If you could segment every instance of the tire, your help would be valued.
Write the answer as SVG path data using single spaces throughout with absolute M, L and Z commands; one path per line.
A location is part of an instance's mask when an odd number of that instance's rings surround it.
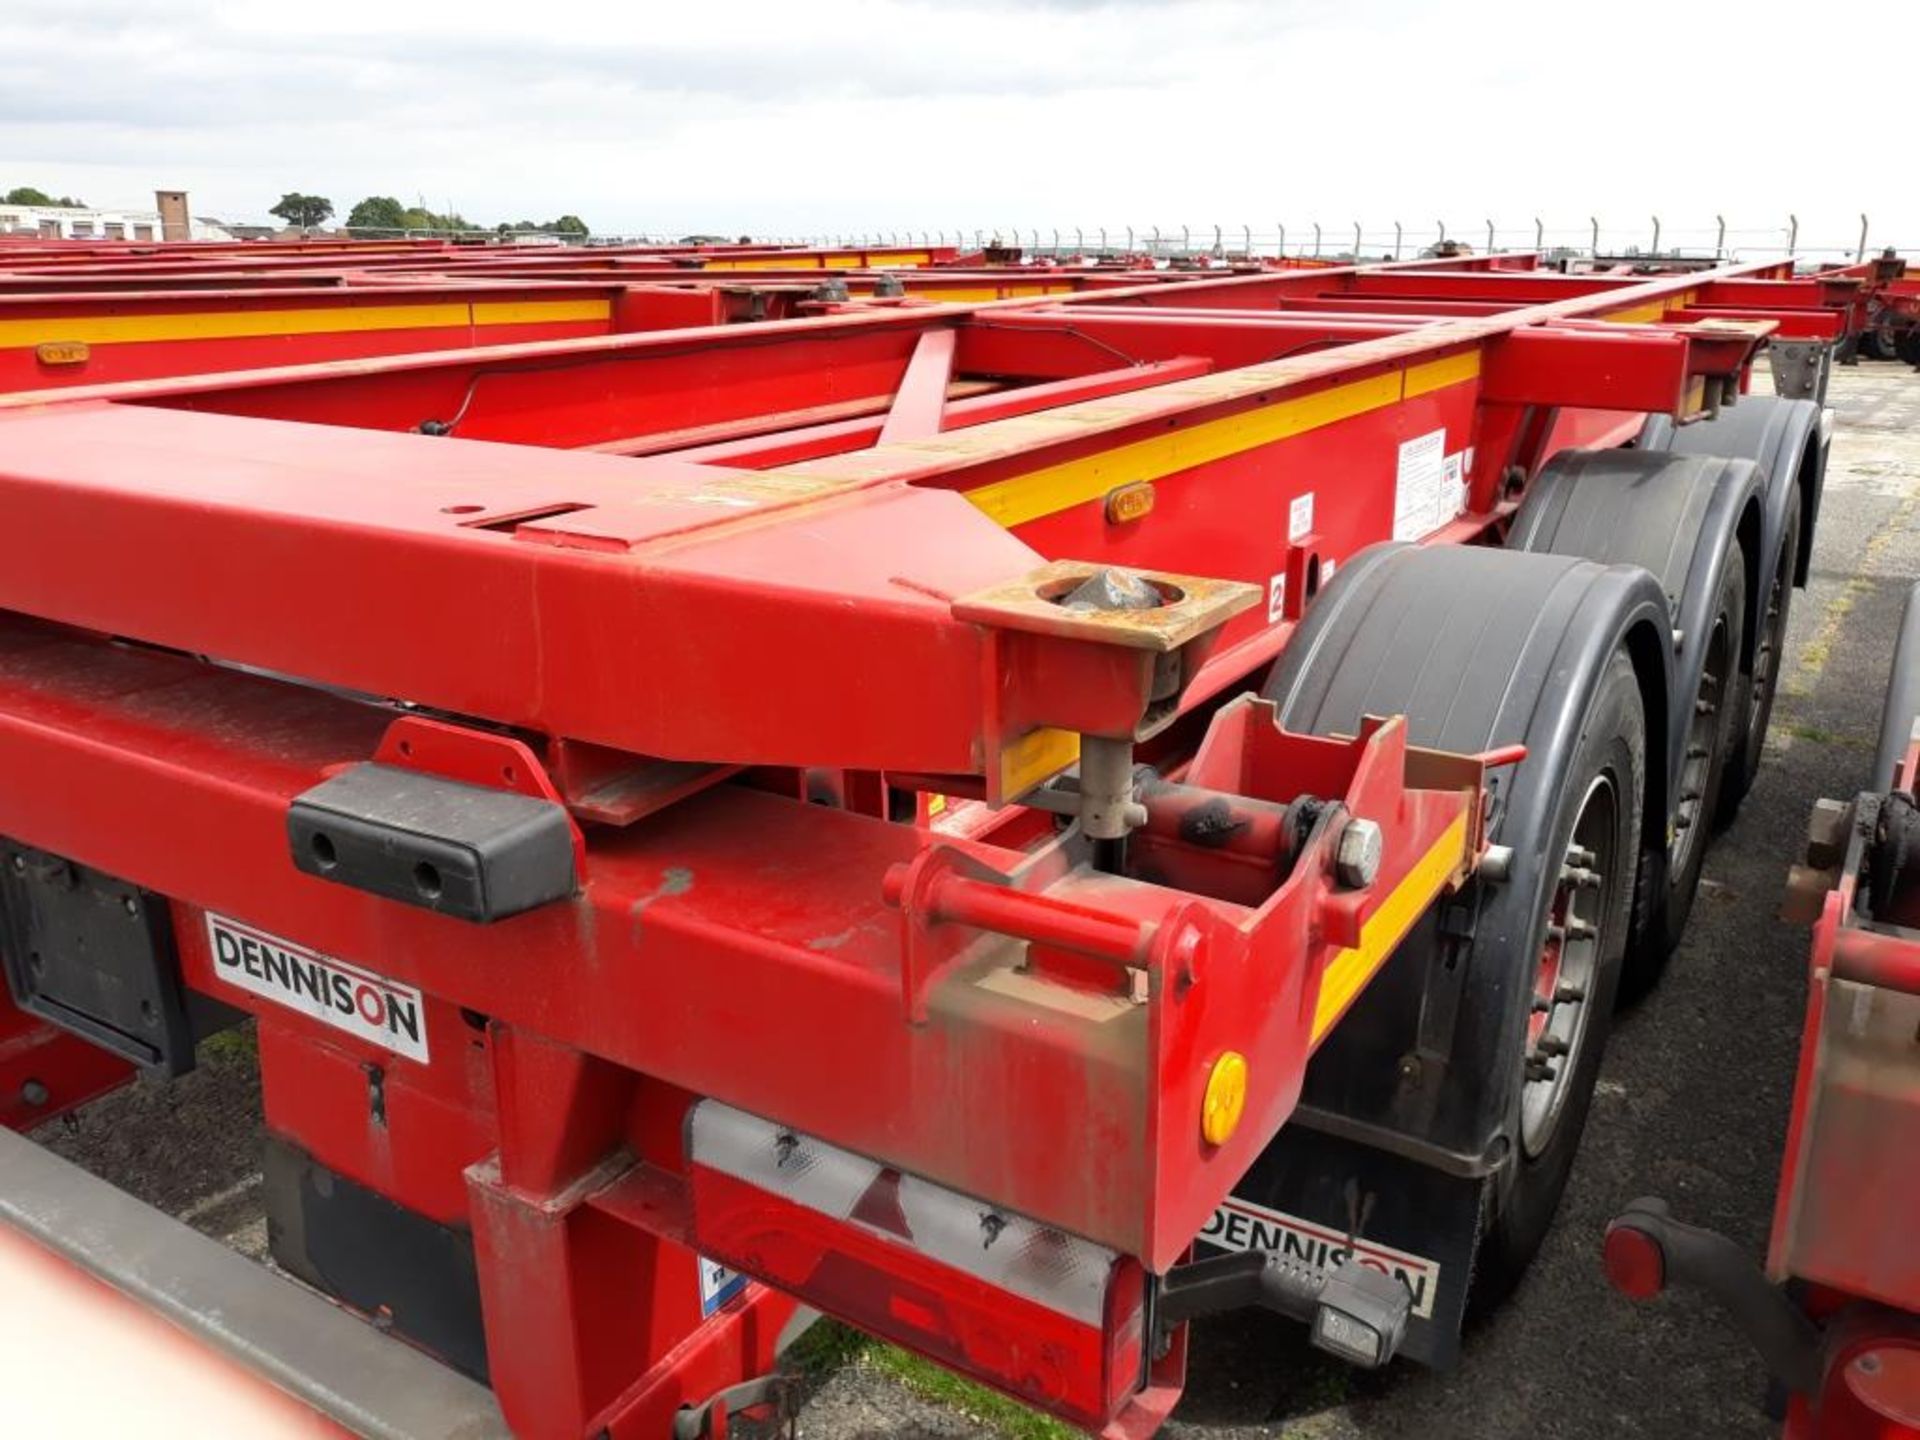
M 1882 360 L 1893 358 L 1893 351 L 1885 342 L 1882 330 L 1878 326 L 1862 330 L 1858 336 L 1856 353 L 1863 359 Z
M 1302 734 L 1354 734 L 1365 715 L 1405 715 L 1410 743 L 1465 754 L 1521 743 L 1526 758 L 1489 776 L 1489 839 L 1512 852 L 1504 880 L 1481 876 L 1448 907 L 1426 915 L 1312 1058 L 1296 1115 L 1258 1162 L 1265 1202 L 1325 1225 L 1353 1225 L 1345 1186 L 1384 1192 L 1379 1234 L 1422 1255 L 1445 1254 L 1463 1277 L 1479 1273 L 1475 1256 L 1491 1239 L 1485 1281 L 1447 1287 L 1436 1314 L 1413 1332 L 1422 1358 L 1452 1355 L 1463 1305 L 1492 1305 L 1525 1267 L 1545 1234 L 1565 1184 L 1610 1022 L 1628 927 L 1636 855 L 1648 844 L 1647 789 L 1664 795 L 1674 660 L 1672 599 L 1646 567 L 1515 548 L 1376 546 L 1351 559 L 1317 600 L 1262 687 L 1286 729 Z M 1576 918 L 1594 925 L 1577 993 L 1561 998 L 1549 968 L 1549 926 L 1570 877 L 1568 849 L 1595 777 L 1605 773 L 1616 801 Z M 1580 1018 L 1564 1056 L 1543 1054 L 1561 1080 L 1551 1125 L 1529 1120 L 1528 1056 L 1548 1026 Z M 1404 1065 L 1404 1057 L 1437 1043 L 1436 1064 Z M 1331 1184 L 1311 1164 L 1329 1159 L 1343 1173 Z
M 1513 933 L 1526 937 L 1536 956 L 1535 1013 L 1513 1062 L 1523 1070 L 1511 1121 L 1517 1152 L 1492 1205 L 1478 1254 L 1469 1308 L 1483 1314 L 1510 1293 L 1541 1245 L 1564 1192 L 1587 1116 L 1610 1028 L 1630 923 L 1646 773 L 1646 717 L 1631 661 L 1622 649 L 1614 653 L 1592 699 L 1557 802 L 1549 852 L 1570 857 L 1558 871 L 1545 870 L 1534 894 L 1496 893 L 1486 907 L 1521 907 Z M 1562 924 L 1570 916 L 1593 927 L 1592 935 L 1571 940 Z M 1566 1053 L 1553 1055 L 1541 1043 L 1550 1036 L 1566 1041 Z
M 1759 773 L 1773 705 L 1776 697 L 1799 556 L 1801 532 L 1801 494 L 1797 483 L 1791 487 L 1786 504 L 1784 530 L 1779 543 L 1771 592 L 1760 597 L 1751 674 L 1742 678 L 1743 704 L 1736 714 L 1736 734 L 1724 769 L 1715 821 L 1720 827 L 1730 823 Z
M 1896 355 L 1901 362 L 1920 368 L 1920 325 L 1911 325 L 1900 332 L 1896 344 Z
M 1622 999 L 1637 1000 L 1654 986 L 1680 942 L 1695 899 L 1738 714 L 1746 699 L 1737 669 L 1744 623 L 1745 564 L 1742 551 L 1736 544 L 1729 549 L 1715 603 L 1698 686 L 1686 702 L 1694 717 L 1686 736 L 1687 749 L 1672 802 L 1663 883 L 1651 873 L 1655 867 L 1644 865 L 1637 888 L 1639 903 L 1621 982 Z

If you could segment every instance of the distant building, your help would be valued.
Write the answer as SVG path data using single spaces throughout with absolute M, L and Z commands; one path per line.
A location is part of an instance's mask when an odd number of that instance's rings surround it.
M 210 216 L 194 218 L 193 224 L 210 232 L 216 231 L 228 238 L 236 240 L 273 240 L 287 238 L 300 238 L 301 232 L 296 228 L 265 224 L 252 224 L 223 221 Z M 209 233 L 194 238 L 213 238 Z
M 231 231 L 216 222 L 191 218 L 184 191 L 156 191 L 157 206 L 152 209 L 111 209 L 71 206 L 0 205 L 0 236 L 30 236 L 41 239 L 148 242 L 177 238 L 199 241 L 232 239 Z
M 177 190 L 157 190 L 155 194 L 156 204 L 161 223 L 161 238 L 169 242 L 181 242 L 193 239 L 187 192 Z

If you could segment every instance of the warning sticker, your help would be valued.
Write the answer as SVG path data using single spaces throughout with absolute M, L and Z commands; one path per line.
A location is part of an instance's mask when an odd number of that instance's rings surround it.
M 699 1290 L 703 1317 L 711 1316 L 745 1288 L 749 1277 L 715 1261 L 696 1255 Z
M 1438 1262 L 1368 1240 L 1351 1243 L 1336 1230 L 1230 1196 L 1201 1230 L 1198 1239 L 1217 1248 L 1234 1251 L 1263 1251 L 1325 1271 L 1353 1260 L 1400 1280 L 1412 1294 L 1412 1314 L 1423 1319 L 1431 1318 L 1442 1271 Z
M 421 992 L 373 973 L 209 912 L 205 918 L 216 974 L 222 980 L 406 1058 L 426 1063 L 429 1053 Z
M 1292 500 L 1289 505 L 1289 518 L 1288 535 L 1289 543 L 1296 543 L 1312 532 L 1314 519 L 1314 492 L 1309 492 Z
M 1398 449 L 1392 538 L 1397 541 L 1420 539 L 1449 519 L 1445 458 L 1445 431 L 1438 430 L 1403 442 Z

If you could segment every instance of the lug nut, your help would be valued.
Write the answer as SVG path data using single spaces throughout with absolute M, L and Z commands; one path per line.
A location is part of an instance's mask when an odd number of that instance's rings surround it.
M 1361 889 L 1371 885 L 1378 875 L 1383 853 L 1383 834 L 1378 823 L 1363 819 L 1351 819 L 1343 827 L 1337 841 L 1335 860 L 1336 878 L 1345 889 Z
M 1494 883 L 1503 883 L 1511 878 L 1514 856 L 1512 847 L 1495 844 L 1488 847 L 1480 862 L 1477 871 L 1478 877 Z

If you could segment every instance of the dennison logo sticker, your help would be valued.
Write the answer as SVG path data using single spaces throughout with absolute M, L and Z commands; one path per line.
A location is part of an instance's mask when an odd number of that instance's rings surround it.
M 229 983 L 392 1052 L 423 1063 L 430 1058 L 421 992 L 360 968 L 209 912 L 205 918 L 217 976 Z
M 1352 1242 L 1332 1228 L 1230 1196 L 1214 1213 L 1198 1236 L 1200 1241 L 1223 1250 L 1237 1251 L 1260 1250 L 1324 1271 L 1354 1261 L 1400 1280 L 1410 1292 L 1414 1317 L 1431 1319 L 1442 1270 L 1436 1261 L 1368 1240 Z

